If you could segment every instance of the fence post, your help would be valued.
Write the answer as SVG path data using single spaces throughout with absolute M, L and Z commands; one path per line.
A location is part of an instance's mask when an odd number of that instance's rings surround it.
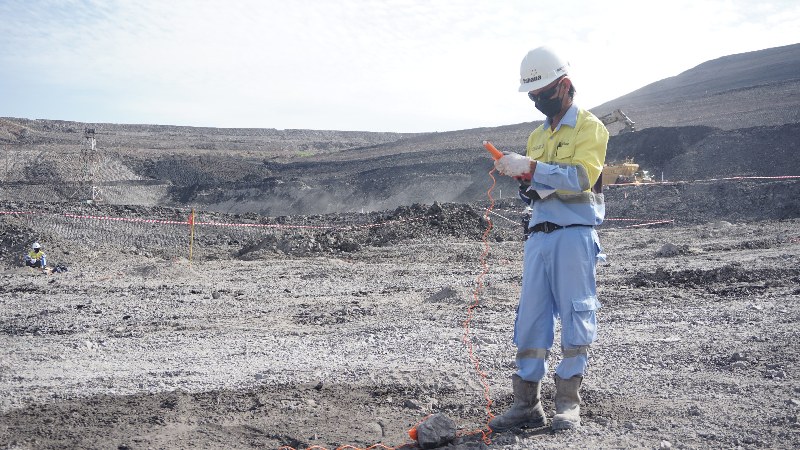
M 193 247 L 194 227 L 195 211 L 193 207 L 189 219 L 190 234 L 189 249 L 189 262 L 191 265 L 193 253 Z

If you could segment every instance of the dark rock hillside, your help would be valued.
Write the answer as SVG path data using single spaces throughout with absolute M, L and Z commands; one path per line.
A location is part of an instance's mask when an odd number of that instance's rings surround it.
M 782 125 L 723 130 L 705 126 L 683 127 L 656 127 L 612 137 L 609 142 L 607 162 L 622 161 L 628 156 L 658 177 L 663 173 L 665 180 L 686 181 L 735 176 L 767 176 L 800 175 L 800 139 L 800 122 Z
M 706 62 L 672 77 L 652 83 L 623 96 L 593 108 L 594 112 L 599 115 L 607 114 L 615 109 L 621 109 L 629 115 L 639 129 L 662 126 L 683 126 L 706 125 L 728 130 L 746 127 L 769 126 L 800 122 L 800 43 L 757 51 L 725 56 Z
M 490 185 L 496 198 L 515 197 L 516 183 L 506 177 L 491 178 L 492 161 L 480 143 L 491 139 L 501 150 L 523 152 L 528 135 L 539 123 L 523 123 L 500 127 L 417 134 L 301 130 L 196 128 L 161 125 L 89 124 L 63 121 L 0 118 L 0 199 L 9 201 L 72 202 L 90 200 L 110 204 L 189 208 L 228 213 L 255 213 L 269 216 L 386 210 L 416 203 L 467 203 L 485 200 Z M 607 157 L 609 163 L 631 158 L 660 181 L 689 182 L 727 177 L 800 176 L 800 158 L 796 157 L 800 140 L 800 77 L 800 44 L 720 58 L 643 88 L 592 110 L 599 115 L 620 107 L 638 124 L 636 133 L 617 135 L 612 128 Z M 84 128 L 95 129 L 96 151 L 89 155 Z

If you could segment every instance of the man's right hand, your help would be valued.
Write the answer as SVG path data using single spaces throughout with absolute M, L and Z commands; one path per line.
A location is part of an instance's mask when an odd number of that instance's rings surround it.
M 530 175 L 532 168 L 531 166 L 533 161 L 529 157 L 514 153 L 506 153 L 503 157 L 495 161 L 495 168 L 502 174 L 513 177 L 519 177 L 528 178 L 524 175 Z

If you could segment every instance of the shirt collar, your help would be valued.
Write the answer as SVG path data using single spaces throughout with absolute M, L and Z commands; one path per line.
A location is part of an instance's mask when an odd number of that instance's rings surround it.
M 578 111 L 578 107 L 573 103 L 564 115 L 558 125 L 554 131 L 558 131 L 562 125 L 568 125 L 574 128 L 577 124 Z M 544 124 L 544 128 L 547 129 L 550 127 L 550 118 L 546 118 Z

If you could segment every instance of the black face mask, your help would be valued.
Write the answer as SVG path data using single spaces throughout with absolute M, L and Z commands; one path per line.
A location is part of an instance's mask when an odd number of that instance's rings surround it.
M 552 98 L 547 100 L 543 100 L 540 102 L 536 102 L 535 107 L 540 111 L 549 119 L 552 119 L 557 114 L 561 112 L 561 98 Z
M 543 113 L 547 117 L 551 119 L 561 111 L 562 107 L 562 102 L 561 98 L 556 97 L 551 99 L 543 99 L 535 103 L 536 109 Z
M 546 91 L 536 95 L 529 93 L 529 98 L 535 102 L 536 109 L 543 113 L 546 117 L 551 118 L 553 117 L 561 111 L 562 103 L 562 99 L 559 97 L 551 98 L 556 92 L 560 85 L 560 82 Z

